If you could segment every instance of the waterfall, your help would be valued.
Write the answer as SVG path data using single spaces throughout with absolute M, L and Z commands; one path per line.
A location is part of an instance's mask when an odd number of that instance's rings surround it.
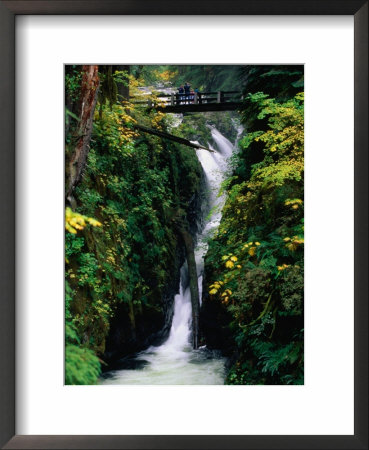
M 110 378 L 105 379 L 102 383 L 113 384 L 224 384 L 224 358 L 216 357 L 204 348 L 193 350 L 190 342 L 192 311 L 187 262 L 185 262 L 180 271 L 180 282 L 179 291 L 174 300 L 174 313 L 171 328 L 168 339 L 158 347 L 152 346 L 138 354 L 135 359 L 135 368 L 130 370 L 119 370 L 112 372 Z M 226 175 L 228 159 L 233 151 L 234 145 L 215 128 L 211 128 L 211 133 L 215 146 L 208 145 L 215 153 L 202 150 L 198 150 L 197 155 L 204 171 L 207 194 L 208 207 L 210 211 L 202 230 L 197 237 L 197 243 L 195 251 L 199 292 L 201 303 L 204 259 L 207 249 L 207 240 L 218 226 L 221 219 L 221 210 L 224 203 L 224 196 L 219 196 L 220 186 Z

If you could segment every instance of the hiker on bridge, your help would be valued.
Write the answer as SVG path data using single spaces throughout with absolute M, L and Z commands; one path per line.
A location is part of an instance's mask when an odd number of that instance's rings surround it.
M 185 91 L 183 85 L 181 85 L 178 89 L 178 94 L 176 94 L 177 102 L 177 104 L 181 104 L 183 99 L 184 99 L 184 93 Z
M 190 92 L 190 103 L 194 103 L 195 94 L 194 90 L 191 89 Z
M 201 92 L 200 94 L 199 88 L 195 88 L 194 91 L 197 96 L 197 101 L 200 105 L 202 103 Z
M 185 100 L 186 100 L 185 103 L 190 103 L 190 93 L 191 87 L 189 83 L 187 81 L 184 86 Z

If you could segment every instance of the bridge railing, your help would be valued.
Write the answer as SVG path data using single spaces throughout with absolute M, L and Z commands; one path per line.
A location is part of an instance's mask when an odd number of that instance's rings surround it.
M 171 106 L 191 104 L 216 103 L 236 102 L 237 103 L 242 101 L 243 97 L 241 91 L 217 91 L 215 92 L 200 92 L 184 93 L 174 92 L 170 94 L 162 94 L 160 93 L 156 95 L 156 99 L 160 102 L 161 106 Z M 150 96 L 145 100 L 138 100 L 137 97 L 131 97 L 133 104 L 141 105 L 145 105 L 152 108 L 154 104 L 152 97 Z

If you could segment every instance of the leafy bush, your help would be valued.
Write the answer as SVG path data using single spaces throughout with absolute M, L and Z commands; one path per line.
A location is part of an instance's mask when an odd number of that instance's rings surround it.
M 65 352 L 65 385 L 87 385 L 96 384 L 101 371 L 101 368 L 99 360 L 95 355 L 93 351 L 80 346 L 80 341 L 76 330 L 70 322 L 66 322 L 65 329 L 65 337 L 66 341 Z
M 240 150 L 233 159 L 234 172 L 231 178 L 224 183 L 227 199 L 218 233 L 210 243 L 206 258 L 207 302 L 214 302 L 228 313 L 218 317 L 227 318 L 227 322 L 218 325 L 230 327 L 233 338 L 233 351 L 237 356 L 236 361 L 230 371 L 226 381 L 230 384 L 303 384 L 303 172 L 304 168 L 303 151 L 304 136 L 303 121 L 303 94 L 298 94 L 293 98 L 281 103 L 261 92 L 247 95 L 244 103 L 250 111 L 250 104 L 258 120 L 266 120 L 263 129 L 252 130 L 240 141 Z M 251 167 L 246 166 L 253 160 Z

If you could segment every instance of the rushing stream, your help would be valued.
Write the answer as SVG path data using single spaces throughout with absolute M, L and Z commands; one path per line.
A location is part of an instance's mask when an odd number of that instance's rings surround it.
M 174 313 L 169 338 L 161 345 L 157 347 L 152 346 L 136 355 L 130 362 L 130 367 L 125 369 L 112 371 L 105 374 L 101 384 L 142 384 L 149 385 L 214 384 L 223 384 L 225 375 L 225 359 L 203 347 L 194 351 L 190 343 L 191 331 L 191 300 L 187 267 L 187 262 L 181 267 L 179 293 L 175 296 Z M 224 178 L 227 167 L 227 161 L 233 150 L 233 146 L 217 129 L 212 128 L 212 136 L 215 144 L 213 153 L 203 150 L 197 151 L 197 155 L 205 174 L 209 206 L 211 214 L 206 220 L 203 228 L 197 239 L 197 245 L 195 253 L 197 268 L 200 302 L 201 300 L 204 259 L 207 249 L 207 239 L 209 235 L 219 224 L 221 217 L 221 211 L 224 199 L 218 195 L 220 185 Z

